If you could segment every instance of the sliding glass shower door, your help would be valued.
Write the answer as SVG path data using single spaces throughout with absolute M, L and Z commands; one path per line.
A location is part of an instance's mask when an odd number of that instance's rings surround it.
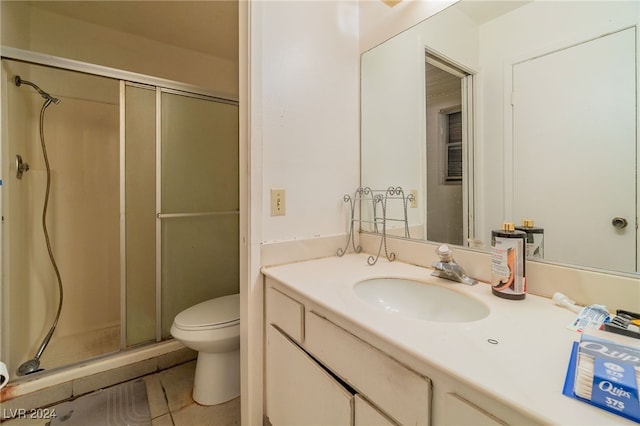
M 161 170 L 158 232 L 160 233 L 161 285 L 161 338 L 170 337 L 169 330 L 175 316 L 184 309 L 211 298 L 239 292 L 239 214 L 238 123 L 238 108 L 236 104 L 212 101 L 202 97 L 164 90 L 161 95 Z
M 239 291 L 238 105 L 203 96 L 153 87 L 127 84 L 125 88 L 125 142 L 126 261 L 126 345 L 130 346 L 171 337 L 169 331 L 174 318 L 179 312 L 200 302 Z

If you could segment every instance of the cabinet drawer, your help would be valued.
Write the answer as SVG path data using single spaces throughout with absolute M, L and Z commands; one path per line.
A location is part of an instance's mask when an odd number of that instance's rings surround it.
M 400 424 L 429 425 L 430 419 L 431 385 L 430 380 L 408 369 L 395 360 L 343 329 L 310 311 L 306 316 L 305 331 L 305 348 L 319 359 L 336 374 L 345 380 L 360 393 L 366 395 L 368 399 Z
M 267 400 L 266 413 L 272 426 L 291 425 L 338 425 L 350 426 L 353 413 L 353 395 L 344 388 L 308 355 L 289 340 L 278 330 L 268 325 L 267 334 L 267 373 L 266 377 L 267 389 Z
M 304 305 L 271 287 L 267 287 L 266 302 L 267 323 L 275 325 L 283 331 L 296 342 L 301 343 L 304 341 Z

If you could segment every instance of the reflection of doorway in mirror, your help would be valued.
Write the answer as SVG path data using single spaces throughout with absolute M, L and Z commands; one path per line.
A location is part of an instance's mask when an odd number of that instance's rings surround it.
M 467 166 L 466 155 L 468 144 L 468 133 L 465 126 L 469 119 L 465 93 L 466 87 L 465 80 L 472 78 L 451 64 L 427 54 L 425 71 L 426 87 L 426 170 L 427 174 L 426 197 L 426 234 L 428 240 L 460 245 L 465 245 L 468 232 L 468 206 L 466 202 L 466 184 L 463 173 Z
M 637 223 L 636 138 L 636 30 L 632 28 L 560 49 L 513 65 L 513 219 L 532 218 L 545 230 L 545 259 L 558 262 L 628 272 L 636 272 Z M 629 225 L 624 227 L 614 221 L 618 217 L 625 218 Z

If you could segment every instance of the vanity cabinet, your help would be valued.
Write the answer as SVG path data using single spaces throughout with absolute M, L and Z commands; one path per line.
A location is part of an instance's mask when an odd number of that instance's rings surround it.
M 574 313 L 556 306 L 549 299 L 531 295 L 522 303 L 494 297 L 488 285 L 467 286 L 431 277 L 426 269 L 401 262 L 378 262 L 374 268 L 367 264 L 368 254 L 347 254 L 263 268 L 265 341 L 264 396 L 264 416 L 270 416 L 274 426 L 280 425 L 274 405 L 289 380 L 293 380 L 292 363 L 287 361 L 279 373 L 272 365 L 276 357 L 283 358 L 273 348 L 272 328 L 284 337 L 292 350 L 308 360 L 302 371 L 318 370 L 348 401 L 351 408 L 351 424 L 389 424 L 443 426 L 474 426 L 572 424 L 632 424 L 629 420 L 562 394 L 570 353 L 577 335 L 565 325 L 574 319 Z M 382 277 L 407 279 L 445 287 L 474 298 L 488 307 L 491 313 L 481 321 L 432 321 L 419 319 L 411 312 L 388 312 L 363 300 L 357 289 L 358 283 Z M 310 385 L 313 389 L 299 390 L 287 397 L 292 405 L 310 395 L 311 404 L 317 404 L 321 397 L 313 394 L 320 386 Z M 310 420 L 307 424 L 336 423 Z M 394 294 L 376 294 L 388 300 Z M 305 377 L 305 373 L 295 373 L 295 377 Z M 444 300 L 437 307 L 447 308 Z M 540 328 L 545 333 L 530 333 Z
M 266 416 L 271 425 L 389 425 L 406 424 L 429 425 L 430 391 L 430 381 L 405 367 L 393 359 L 312 311 L 307 311 L 304 305 L 269 285 L 266 290 Z
M 265 281 L 266 344 L 265 357 L 265 415 L 271 425 L 444 425 L 495 426 L 511 424 L 537 424 L 520 413 L 495 401 L 491 396 L 470 388 L 438 370 L 413 364 L 411 368 L 336 323 L 331 314 L 325 315 L 311 302 L 289 290 L 268 276 Z

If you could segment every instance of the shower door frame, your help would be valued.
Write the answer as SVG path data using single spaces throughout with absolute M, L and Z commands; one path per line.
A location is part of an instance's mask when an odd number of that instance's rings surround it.
M 125 89 L 126 85 L 137 86 L 145 86 L 151 90 L 155 87 L 156 95 L 155 114 L 156 124 L 156 263 L 155 342 L 147 341 L 131 347 L 162 342 L 162 314 L 161 309 L 162 301 L 161 282 L 162 258 L 161 221 L 164 216 L 160 211 L 161 193 L 161 144 L 162 136 L 161 97 L 162 93 L 170 93 L 198 98 L 205 100 L 239 106 L 238 99 L 227 93 L 219 93 L 194 85 L 133 72 L 10 47 L 2 46 L 0 50 L 0 58 L 102 77 L 111 78 L 119 81 L 119 125 L 120 205 L 119 209 L 120 237 L 120 346 L 119 352 L 127 349 L 126 334 L 126 238 L 125 171 Z M 3 255 L 0 264 L 0 301 L 4 304 L 6 292 L 6 276 Z M 5 309 L 0 314 L 2 320 L 2 336 L 9 335 L 6 331 Z M 6 117 L 4 109 L 5 105 L 0 105 L 0 129 Z M 3 249 L 7 249 L 2 227 L 0 227 L 0 239 Z M 7 342 L 0 338 L 0 353 L 2 353 Z M 210 214 L 240 214 L 239 210 Z M 0 212 L 3 207 L 3 194 L 0 190 Z M 0 176 L 2 176 L 2 154 L 0 150 Z M 3 131 L 1 136 L 4 141 L 5 135 Z

